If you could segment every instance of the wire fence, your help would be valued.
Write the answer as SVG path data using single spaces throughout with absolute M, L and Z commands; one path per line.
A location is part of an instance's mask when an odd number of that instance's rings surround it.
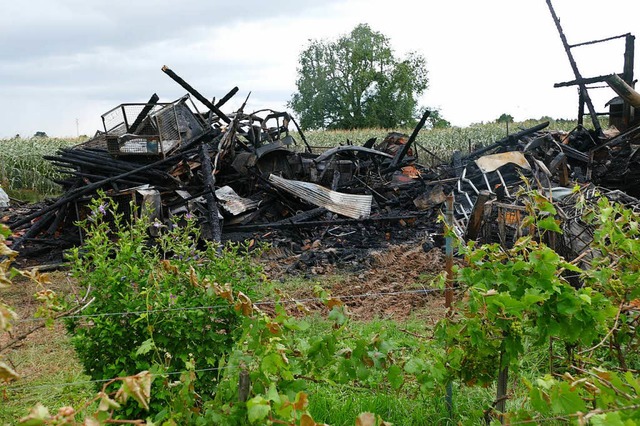
M 221 309 L 228 309 L 232 304 L 227 302 L 226 304 L 186 307 L 177 307 L 132 311 L 62 315 L 54 319 L 54 321 L 69 319 L 89 319 L 99 317 L 123 316 L 122 317 L 173 312 L 184 312 L 206 310 L 211 311 Z M 381 292 L 371 292 L 352 295 L 334 295 L 330 297 L 335 300 L 345 301 L 373 297 L 388 297 L 406 295 L 422 295 L 445 292 L 445 288 L 423 288 L 405 290 Z M 24 390 L 67 387 L 68 386 L 79 386 L 91 384 L 105 383 L 118 379 L 116 378 L 91 380 L 56 383 L 49 383 L 38 385 L 9 385 L 3 388 L 13 392 L 19 392 Z M 254 302 L 253 306 L 260 307 L 264 306 L 311 303 L 315 302 L 322 303 L 327 299 L 318 297 L 309 297 L 309 298 L 273 300 L 265 300 Z M 46 321 L 46 318 L 27 318 L 15 321 L 15 323 L 29 323 Z M 231 366 L 192 370 L 197 373 L 223 370 Z M 165 376 L 180 375 L 190 371 L 179 371 L 157 374 L 152 376 Z
M 53 320 L 76 319 L 83 319 L 112 316 L 132 316 L 136 315 L 186 311 L 210 310 L 225 309 L 231 305 L 227 304 L 187 307 L 172 307 L 133 311 L 99 313 L 89 314 L 80 314 L 62 315 Z M 333 295 L 332 299 L 349 300 L 372 297 L 383 297 L 403 295 L 412 295 L 427 294 L 446 291 L 446 289 L 436 288 L 424 288 L 418 289 L 383 292 L 372 292 L 353 295 Z M 301 304 L 313 302 L 318 302 L 322 303 L 325 299 L 318 297 L 309 297 L 311 298 L 274 300 L 265 300 L 252 303 L 256 307 L 264 306 L 268 306 L 276 304 Z M 15 321 L 14 324 L 46 321 L 48 318 L 26 318 Z
M 68 386 L 79 386 L 91 384 L 106 383 L 114 381 L 119 379 L 119 377 L 114 378 L 78 381 L 58 383 L 49 383 L 38 385 L 25 385 L 7 386 L 6 389 L 15 392 L 26 390 L 67 387 Z M 223 367 L 216 367 L 200 369 L 179 371 L 160 373 L 151 373 L 151 377 L 160 377 L 181 375 L 187 373 L 197 373 L 226 370 L 232 366 L 225 366 Z

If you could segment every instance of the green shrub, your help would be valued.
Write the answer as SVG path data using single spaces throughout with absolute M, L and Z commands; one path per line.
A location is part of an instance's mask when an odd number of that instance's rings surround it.
M 149 370 L 155 374 L 151 412 L 157 414 L 171 405 L 171 382 L 178 380 L 178 372 L 195 368 L 198 380 L 194 381 L 195 390 L 204 401 L 212 397 L 217 384 L 219 361 L 233 345 L 240 319 L 232 304 L 217 295 L 221 286 L 230 285 L 233 289 L 250 295 L 264 274 L 243 252 L 242 246 L 229 246 L 222 250 L 213 243 L 199 249 L 197 224 L 188 217 L 181 226 L 174 224 L 169 226 L 143 218 L 129 220 L 118 212 L 115 203 L 98 200 L 92 203 L 92 214 L 81 225 L 86 234 L 83 248 L 72 250 L 70 257 L 74 274 L 82 288 L 81 293 L 86 295 L 79 304 L 87 306 L 67 323 L 75 348 L 87 374 L 94 380 L 103 380 Z M 150 244 L 149 227 L 160 230 L 155 244 Z M 138 409 L 132 406 L 124 415 L 135 415 Z

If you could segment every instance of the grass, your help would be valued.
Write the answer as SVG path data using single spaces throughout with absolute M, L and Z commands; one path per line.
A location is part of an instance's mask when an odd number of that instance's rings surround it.
M 14 367 L 22 378 L 16 383 L 5 387 L 0 386 L 2 402 L 0 406 L 0 424 L 15 424 L 16 420 L 28 414 L 30 408 L 39 402 L 55 411 L 65 405 L 82 406 L 93 394 L 93 389 L 89 384 L 65 386 L 56 386 L 59 384 L 85 381 L 89 379 L 83 373 L 82 368 L 76 357 L 75 352 L 62 324 L 57 322 L 53 327 L 41 329 L 30 335 L 15 346 L 2 353 L 3 360 Z M 20 318 L 32 318 L 35 305 L 33 298 L 35 287 L 29 280 L 17 278 L 12 286 L 1 291 L 0 296 L 15 308 Z M 63 273 L 58 272 L 51 274 L 52 280 L 51 289 L 67 295 L 71 290 L 71 283 Z M 13 335 L 18 336 L 37 325 L 37 321 L 27 321 L 15 324 Z M 0 347 L 10 340 L 9 335 L 0 336 Z

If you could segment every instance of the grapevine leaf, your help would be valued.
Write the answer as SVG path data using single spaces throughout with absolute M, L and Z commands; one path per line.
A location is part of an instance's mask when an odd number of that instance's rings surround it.
M 44 425 L 46 420 L 50 419 L 50 414 L 48 409 L 40 403 L 37 403 L 35 407 L 33 407 L 28 415 L 19 420 L 19 424 L 26 426 L 37 426 Z
M 275 383 L 271 383 L 268 390 L 266 395 L 268 400 L 272 401 L 276 404 L 280 404 L 281 403 L 281 399 L 279 394 L 278 393 Z
M 609 413 L 596 415 L 590 418 L 590 424 L 594 426 L 625 426 L 625 424 L 622 420 L 619 412 L 613 412 Z M 627 423 L 630 424 L 635 424 L 633 423 Z
M 88 416 L 84 418 L 83 426 L 99 426 L 101 425 L 100 421 L 93 417 Z
M 571 414 L 579 412 L 584 412 L 588 411 L 584 401 L 576 392 L 571 391 L 569 384 L 563 382 L 558 385 L 558 387 L 554 388 L 551 395 L 551 406 L 555 414 Z
M 129 396 L 135 399 L 144 409 L 149 410 L 150 391 L 152 379 L 151 373 L 148 371 L 144 371 L 133 376 L 127 377 L 123 379 L 123 382 L 121 387 L 116 394 L 116 400 L 125 404 Z
M 305 413 L 305 414 L 302 415 L 300 419 L 300 426 L 316 426 L 319 424 L 317 423 L 316 423 L 310 415 Z
M 142 355 L 146 354 L 156 347 L 153 338 L 149 338 L 142 343 L 136 352 L 136 355 Z
M 538 222 L 537 226 L 541 229 L 559 233 L 563 233 L 557 222 L 553 217 L 546 217 Z
M 247 401 L 247 409 L 248 419 L 250 423 L 254 423 L 265 418 L 271 410 L 268 400 L 259 395 Z
M 17 318 L 17 314 L 11 309 L 6 305 L 0 301 L 0 331 L 7 331 L 11 329 L 11 321 Z
M 356 419 L 356 426 L 376 426 L 376 419 L 374 414 L 369 412 L 367 412 L 360 414 Z
M 242 292 L 238 292 L 237 299 L 238 299 L 234 305 L 234 309 L 239 312 L 246 316 L 251 316 L 253 312 L 253 305 L 249 297 Z
M 296 395 L 293 405 L 295 410 L 300 410 L 298 411 L 304 410 L 307 408 L 309 403 L 307 394 L 303 392 L 298 392 Z
M 100 402 L 98 407 L 98 411 L 107 411 L 120 408 L 120 404 L 119 404 L 114 400 L 109 397 L 106 393 L 102 392 L 101 391 L 98 395 L 100 398 Z

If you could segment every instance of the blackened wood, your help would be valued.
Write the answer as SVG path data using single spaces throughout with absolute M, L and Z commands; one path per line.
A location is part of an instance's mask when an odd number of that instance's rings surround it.
M 317 217 L 327 212 L 327 209 L 323 207 L 317 207 L 310 210 L 301 212 L 293 216 L 283 220 L 274 223 L 276 224 L 294 224 L 304 222 Z
M 302 130 L 295 119 L 296 118 L 290 117 L 296 128 L 304 143 L 308 153 L 312 153 L 312 150 Z
M 215 104 L 216 108 L 220 108 L 221 107 L 231 99 L 239 90 L 240 89 L 236 86 L 223 97 L 216 103 Z
M 224 233 L 261 231 L 267 229 L 281 229 L 301 227 L 320 227 L 334 225 L 362 224 L 388 221 L 393 222 L 412 219 L 432 213 L 430 212 L 420 212 L 422 213 L 397 216 L 385 216 L 369 217 L 365 219 L 344 219 L 328 220 L 291 223 L 287 221 L 282 221 L 274 223 L 269 223 L 250 225 L 224 226 Z
M 491 197 L 490 191 L 482 190 L 479 194 L 473 207 L 471 214 L 465 233 L 465 240 L 475 240 L 477 237 L 482 224 L 482 220 L 484 215 L 484 207 L 487 202 Z
M 610 77 L 610 73 L 606 75 L 596 76 L 597 77 L 584 78 L 577 80 L 573 80 L 564 82 L 556 83 L 554 84 L 554 88 L 566 87 L 573 86 L 581 84 L 590 84 L 604 82 Z
M 201 169 L 205 191 L 204 195 L 207 205 L 207 217 L 213 241 L 220 242 L 222 233 L 220 224 L 218 207 L 215 195 L 215 185 L 211 160 L 208 148 L 206 144 L 200 144 L 200 153 Z
M 158 94 L 154 93 L 140 112 L 129 129 L 129 133 L 137 133 L 139 127 L 142 122 L 152 110 L 159 100 Z
M 179 158 L 181 158 L 182 154 L 179 155 L 167 157 L 166 158 L 131 171 L 112 177 L 69 191 L 62 197 L 52 204 L 12 224 L 12 229 L 17 229 L 28 223 L 32 220 L 60 207 L 68 202 L 76 199 L 83 195 L 88 194 L 111 182 L 131 176 L 142 171 L 149 170 L 163 164 L 169 163 Z
M 228 124 L 232 121 L 228 117 L 206 98 L 190 85 L 166 66 L 162 66 L 162 71 L 180 85 L 208 108 L 221 118 L 224 121 Z
M 66 217 L 69 205 L 69 202 L 60 208 L 56 213 L 54 219 L 49 227 L 46 232 L 47 235 L 54 235 L 56 230 L 57 230 L 62 222 Z
M 45 214 L 40 216 L 40 220 L 31 225 L 31 227 L 26 231 L 24 235 L 15 241 L 12 246 L 12 250 L 18 250 L 23 244 L 25 240 L 31 238 L 35 236 L 51 222 L 55 215 L 55 212 L 50 211 Z
M 408 141 L 401 147 L 396 155 L 392 161 L 390 168 L 393 168 L 400 164 L 403 159 L 409 150 L 411 146 L 416 139 L 420 131 L 425 124 L 427 120 L 431 113 L 431 110 L 426 110 L 422 117 L 413 131 Z
M 576 79 L 578 81 L 582 80 L 583 78 L 578 68 L 572 53 L 571 48 L 561 27 L 559 18 L 557 16 L 550 0 L 546 0 L 549 9 L 559 34 Z M 602 130 L 591 99 L 589 95 L 585 83 L 579 83 L 578 85 L 583 96 L 591 117 L 594 128 L 598 134 L 602 134 Z
M 626 34 L 625 46 L 624 61 L 623 74 L 622 78 L 629 86 L 633 87 L 634 71 L 634 63 L 635 37 L 630 34 Z M 626 130 L 631 124 L 633 114 L 632 113 L 632 109 L 628 102 L 625 102 L 623 106 L 623 123 L 626 128 L 621 130 Z
M 589 41 L 575 44 L 568 46 L 571 48 L 582 46 L 590 45 L 600 43 L 617 39 L 625 37 L 629 37 L 630 33 L 626 33 L 621 35 L 609 37 L 607 38 Z

